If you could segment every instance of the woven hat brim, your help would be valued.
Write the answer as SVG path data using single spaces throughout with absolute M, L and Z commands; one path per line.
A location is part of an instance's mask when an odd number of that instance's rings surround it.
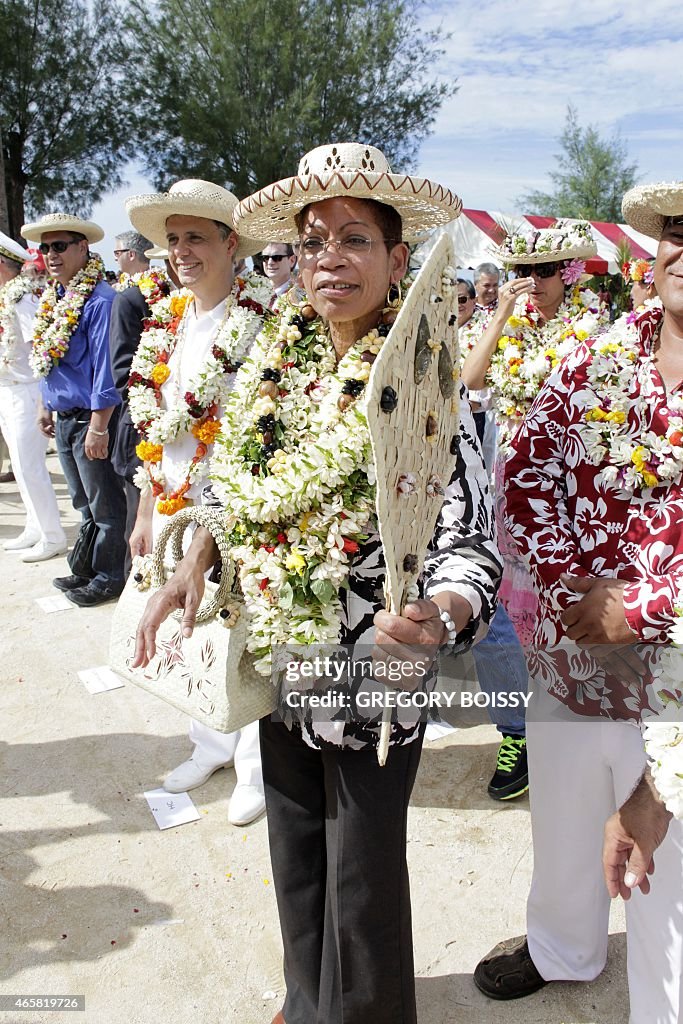
M 104 237 L 105 231 L 93 222 L 81 220 L 79 218 L 52 220 L 49 215 L 36 222 L 27 224 L 21 228 L 20 235 L 27 240 L 40 243 L 44 234 L 59 231 L 65 231 L 83 234 L 89 243 L 95 243 L 101 241 Z
M 625 221 L 636 230 L 655 239 L 660 239 L 666 219 L 673 216 L 683 216 L 683 181 L 638 186 L 626 193 L 622 201 L 622 211 Z
M 174 215 L 199 217 L 223 223 L 230 227 L 234 227 L 235 221 L 234 217 L 235 209 L 221 204 L 187 196 L 161 193 L 131 196 L 125 202 L 126 211 L 133 226 L 140 234 L 149 239 L 159 248 L 168 249 L 166 222 L 169 217 Z M 235 254 L 236 261 L 259 253 L 268 242 L 252 238 L 243 238 L 235 226 L 240 241 Z
M 234 212 L 237 229 L 250 237 L 259 237 L 278 242 L 293 242 L 299 236 L 294 217 L 299 211 L 309 204 L 337 197 L 372 199 L 394 208 L 402 218 L 404 240 L 410 242 L 458 217 L 462 209 L 462 200 L 449 190 L 427 179 L 395 174 L 360 171 L 338 171 L 328 176 L 311 175 L 291 177 L 269 185 L 241 201 Z
M 488 251 L 499 261 L 507 266 L 540 264 L 544 263 L 559 262 L 576 259 L 587 260 L 597 255 L 597 244 L 587 244 L 574 246 L 562 250 L 551 252 L 536 252 L 529 254 L 512 255 L 506 250 L 496 247 L 490 247 Z

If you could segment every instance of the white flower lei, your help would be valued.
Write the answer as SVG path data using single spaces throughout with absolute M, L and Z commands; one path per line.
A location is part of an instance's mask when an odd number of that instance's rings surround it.
M 683 398 L 677 394 L 667 396 L 667 435 L 659 435 L 645 427 L 648 410 L 648 398 L 652 395 L 651 372 L 653 356 L 642 353 L 639 330 L 640 316 L 625 314 L 591 346 L 592 359 L 587 375 L 596 392 L 594 403 L 587 412 L 581 430 L 586 448 L 593 465 L 604 465 L 598 480 L 626 497 L 637 491 L 646 491 L 658 486 L 669 485 L 683 474 Z M 629 423 L 629 413 L 638 408 L 640 425 Z M 647 315 L 661 318 L 661 311 L 651 310 Z
M 480 310 L 474 312 L 469 321 L 461 327 L 458 327 L 458 344 L 460 355 L 463 360 L 469 353 L 480 339 L 487 328 L 493 315 L 493 310 Z
M 44 286 L 44 282 L 33 280 L 23 273 L 20 273 L 0 288 L 0 370 L 5 370 L 11 366 L 15 357 L 15 346 L 20 339 L 16 329 L 17 323 L 15 307 L 24 295 L 32 293 L 40 296 Z
M 492 357 L 487 382 L 495 390 L 497 411 L 500 417 L 500 442 L 505 443 L 509 441 L 539 392 L 546 378 L 562 359 L 580 343 L 600 332 L 609 321 L 608 311 L 602 307 L 596 295 L 590 290 L 576 287 L 560 306 L 554 318 L 546 322 L 525 295 L 518 299 L 513 312 L 506 324 L 505 333 L 499 340 Z
M 57 298 L 57 282 L 52 282 L 45 290 L 34 321 L 34 336 L 29 361 L 35 377 L 46 377 L 67 353 L 71 337 L 78 325 L 84 304 L 104 276 L 104 265 L 100 256 L 93 252 L 84 267 L 69 281 L 61 298 Z
M 138 287 L 145 300 L 151 305 L 156 301 L 160 300 L 163 295 L 163 291 L 170 289 L 171 282 L 165 270 L 160 268 L 150 268 L 132 275 L 123 273 L 114 287 L 117 292 L 124 292 L 131 287 Z
M 170 409 L 163 408 L 160 388 L 167 376 L 155 380 L 160 366 L 165 367 L 176 346 L 186 330 L 186 319 L 194 296 L 187 290 L 167 296 L 151 306 L 149 325 L 142 335 L 138 349 L 131 365 L 131 382 L 128 393 L 131 418 L 145 443 L 155 446 L 162 446 L 173 441 L 196 426 L 211 407 L 223 404 L 230 390 L 231 379 L 227 367 L 237 368 L 244 360 L 262 326 L 262 314 L 251 307 L 254 303 L 260 307 L 263 290 L 255 275 L 246 279 L 237 279 L 214 339 L 212 348 L 190 382 L 188 390 Z M 134 482 L 143 491 L 151 490 L 155 484 L 164 490 L 165 482 L 160 460 L 136 471 Z M 193 459 L 178 471 L 191 485 L 204 471 L 203 462 Z M 180 322 L 174 322 L 174 309 L 182 309 Z M 192 413 L 188 395 L 193 398 Z
M 271 645 L 292 642 L 302 644 L 338 642 L 341 606 L 338 594 L 350 571 L 350 557 L 358 551 L 375 508 L 372 456 L 363 391 L 371 371 L 371 361 L 384 341 L 376 329 L 354 344 L 337 365 L 331 341 L 319 318 L 305 324 L 300 311 L 313 308 L 283 299 L 279 324 L 268 325 L 238 375 L 226 410 L 210 467 L 214 492 L 228 510 L 233 547 L 250 622 L 249 649 L 259 656 L 256 665 L 266 675 L 271 669 Z M 263 393 L 267 384 L 276 384 L 274 396 Z

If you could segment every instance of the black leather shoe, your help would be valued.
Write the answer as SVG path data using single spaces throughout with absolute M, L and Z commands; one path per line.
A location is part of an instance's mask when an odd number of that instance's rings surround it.
M 500 1000 L 506 1000 L 524 997 L 536 992 L 547 984 L 538 971 L 530 955 L 526 936 L 500 942 L 477 966 L 474 973 L 474 982 L 481 992 L 490 998 Z
M 90 582 L 89 578 L 78 575 L 71 575 L 63 577 L 55 578 L 52 582 L 54 587 L 61 591 L 70 591 L 85 587 Z
M 113 600 L 117 600 L 121 593 L 121 589 L 104 588 L 102 589 L 94 587 L 91 582 L 86 585 L 74 590 L 68 590 L 66 593 L 67 598 L 75 604 L 81 607 L 93 607 Z

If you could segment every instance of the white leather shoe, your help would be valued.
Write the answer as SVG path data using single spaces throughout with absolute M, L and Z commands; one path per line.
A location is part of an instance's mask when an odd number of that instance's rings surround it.
M 265 810 L 265 796 L 262 788 L 257 786 L 240 784 L 238 783 L 233 792 L 229 805 L 228 821 L 235 826 L 246 825 L 258 818 Z
M 205 766 L 191 757 L 168 775 L 163 784 L 165 790 L 172 793 L 180 793 L 189 791 L 202 785 L 217 771 L 223 767 L 230 767 L 233 762 L 210 766 Z
M 33 534 L 28 534 L 24 530 L 19 536 L 13 539 L 3 542 L 3 549 L 10 551 L 17 551 L 32 548 L 40 541 L 40 537 Z
M 51 559 L 51 558 L 65 554 L 67 550 L 67 541 L 50 543 L 39 541 L 24 554 L 20 557 L 23 562 L 37 562 Z

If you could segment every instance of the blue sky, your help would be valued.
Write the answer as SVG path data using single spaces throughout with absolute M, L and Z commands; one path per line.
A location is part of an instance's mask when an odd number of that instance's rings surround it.
M 442 43 L 446 52 L 436 69 L 444 79 L 458 78 L 459 90 L 440 110 L 433 134 L 421 147 L 418 173 L 441 182 L 461 196 L 466 207 L 523 213 L 515 199 L 528 190 L 550 188 L 549 171 L 555 169 L 556 140 L 563 128 L 568 102 L 576 106 L 581 124 L 593 124 L 606 137 L 619 130 L 642 181 L 683 180 L 683 6 L 679 0 L 654 0 L 626 5 L 620 0 L 453 0 L 423 4 L 423 26 L 452 35 Z M 123 201 L 128 194 L 152 190 L 134 165 L 127 174 L 128 185 L 95 206 L 92 216 L 108 233 L 99 247 L 108 266 L 113 267 L 113 233 L 127 227 Z

